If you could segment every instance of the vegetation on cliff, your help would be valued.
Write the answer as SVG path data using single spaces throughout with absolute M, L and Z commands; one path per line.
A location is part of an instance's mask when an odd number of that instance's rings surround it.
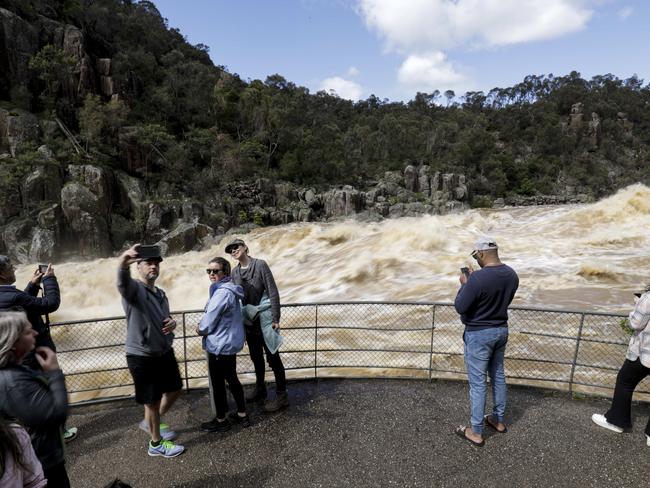
M 559 193 L 572 186 L 599 196 L 634 181 L 648 181 L 650 171 L 646 163 L 650 141 L 650 87 L 634 76 L 624 81 L 608 74 L 585 80 L 579 74 L 528 76 L 515 86 L 459 95 L 452 92 L 417 93 L 409 102 L 392 102 L 373 95 L 355 103 L 321 91 L 314 94 L 274 73 L 263 80 L 245 80 L 221 66 L 214 66 L 204 45 L 191 46 L 177 29 L 170 29 L 152 2 L 125 0 L 0 0 L 0 7 L 6 9 L 0 20 L 0 106 L 10 110 L 21 108 L 38 114 L 42 120 L 56 116 L 71 133 L 67 136 L 54 123 L 38 139 L 54 151 L 55 160 L 66 163 L 90 161 L 143 178 L 151 188 L 164 181 L 181 194 L 193 196 L 223 188 L 226 182 L 259 176 L 306 185 L 354 184 L 409 164 L 428 164 L 433 171 L 464 173 L 476 204 L 513 194 Z M 2 162 L 1 185 L 9 192 L 24 170 L 37 159 L 36 144 L 24 140 Z M 12 46 L 9 37 L 12 22 L 23 22 L 36 33 L 30 38 L 26 27 Z M 19 44 L 35 48 L 30 60 L 20 60 Z

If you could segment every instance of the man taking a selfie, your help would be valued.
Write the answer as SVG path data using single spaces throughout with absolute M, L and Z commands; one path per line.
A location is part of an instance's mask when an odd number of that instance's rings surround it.
M 172 346 L 176 324 L 170 314 L 169 302 L 163 290 L 155 286 L 160 270 L 162 259 L 158 246 L 142 246 L 136 244 L 124 252 L 119 259 L 117 286 L 122 298 L 122 303 L 126 316 L 127 324 L 126 353 L 127 363 L 135 385 L 136 401 L 144 406 L 144 418 L 139 427 L 151 435 L 147 453 L 151 456 L 176 457 L 184 451 L 184 447 L 172 442 L 177 434 L 161 421 L 161 416 L 165 414 L 179 397 L 182 387 L 182 382 Z M 131 277 L 130 266 L 136 262 L 137 280 Z
M 463 336 L 464 342 L 464 355 L 470 390 L 471 418 L 469 427 L 460 426 L 456 431 L 457 435 L 476 446 L 483 446 L 484 442 L 482 434 L 484 423 L 501 434 L 508 431 L 504 422 L 507 393 L 504 366 L 505 351 L 508 338 L 508 309 L 520 282 L 514 270 L 500 261 L 497 243 L 491 237 L 483 237 L 476 242 L 471 256 L 476 260 L 481 269 L 474 271 L 471 266 L 460 274 L 460 288 L 457 294 L 454 305 L 465 327 Z M 487 396 L 487 382 L 486 377 L 489 373 L 491 383 L 494 406 L 491 415 L 484 416 Z

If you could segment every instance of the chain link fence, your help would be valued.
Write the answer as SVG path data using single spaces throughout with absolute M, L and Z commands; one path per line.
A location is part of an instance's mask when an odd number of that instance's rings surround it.
M 379 302 L 336 302 L 323 303 L 289 304 L 282 307 L 282 334 L 285 340 L 281 350 L 288 378 L 297 379 L 333 377 L 435 379 L 466 379 L 463 357 L 463 326 L 451 303 Z M 506 354 L 506 372 L 509 383 L 544 387 L 576 393 L 611 396 L 617 373 L 624 359 L 629 336 L 622 324 L 625 316 L 616 314 L 514 307 L 510 311 L 510 334 Z M 126 323 L 123 316 L 85 321 L 52 323 L 52 334 L 58 350 L 59 360 L 65 373 L 72 403 L 83 403 L 133 395 L 132 380 L 126 365 L 124 346 Z M 174 348 L 186 389 L 208 387 L 206 356 L 195 330 L 203 311 L 185 311 L 172 314 L 178 323 Z M 254 370 L 245 347 L 238 357 L 238 371 L 243 383 L 254 382 Z M 638 389 L 637 399 L 650 401 L 650 381 L 646 380 Z M 266 378 L 273 379 L 270 371 Z

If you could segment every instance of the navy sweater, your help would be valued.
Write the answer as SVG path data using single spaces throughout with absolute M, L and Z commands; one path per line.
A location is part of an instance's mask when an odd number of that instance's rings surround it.
M 466 331 L 478 330 L 490 327 L 496 327 L 507 326 L 508 315 L 507 310 L 518 288 L 519 280 L 515 270 L 504 264 L 496 266 L 488 266 L 473 272 L 465 284 L 459 290 L 454 303 L 456 310 L 459 314 Z

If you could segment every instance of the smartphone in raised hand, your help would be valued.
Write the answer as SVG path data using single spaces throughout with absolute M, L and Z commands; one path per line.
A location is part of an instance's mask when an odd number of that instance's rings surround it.
M 469 269 L 468 267 L 461 267 L 460 269 L 461 273 L 463 273 L 468 279 L 470 275 Z

